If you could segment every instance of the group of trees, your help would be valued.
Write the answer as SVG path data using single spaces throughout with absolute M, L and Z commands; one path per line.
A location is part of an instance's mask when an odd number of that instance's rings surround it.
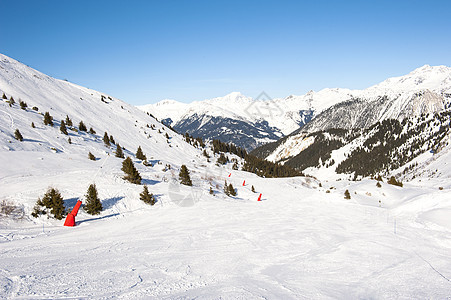
M 52 215 L 56 219 L 60 220 L 67 215 L 67 211 L 64 205 L 64 201 L 62 195 L 57 189 L 50 187 L 47 191 L 42 198 L 38 198 L 31 215 L 36 218 L 42 215 Z M 85 196 L 86 202 L 83 207 L 85 211 L 89 214 L 94 215 L 100 214 L 103 209 L 102 204 L 98 196 L 97 189 L 95 184 L 91 184 L 88 188 L 87 192 Z

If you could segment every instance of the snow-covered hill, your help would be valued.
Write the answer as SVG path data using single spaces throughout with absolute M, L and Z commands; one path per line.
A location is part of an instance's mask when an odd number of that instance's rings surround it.
M 1 54 L 0 59 L 0 96 L 5 95 L 0 104 L 0 299 L 74 298 L 79 299 L 125 298 L 129 299 L 220 298 L 271 298 L 284 299 L 315 298 L 445 298 L 449 296 L 451 261 L 451 225 L 448 217 L 451 206 L 451 185 L 445 176 L 406 184 L 401 188 L 383 183 L 379 189 L 373 180 L 366 179 L 361 182 L 321 180 L 303 177 L 268 179 L 233 168 L 233 163 L 217 166 L 215 153 L 208 148 L 197 148 L 144 112 L 114 97 L 47 76 Z M 76 218 L 77 227 L 63 227 L 63 222 L 46 216 L 31 218 L 30 213 L 38 198 L 43 196 L 49 186 L 57 188 L 63 196 L 65 205 L 69 210 L 79 199 L 84 201 L 88 185 L 96 183 L 103 209 L 100 215 L 92 216 L 81 210 Z M 114 156 L 116 145 L 105 146 L 103 139 L 105 132 L 124 148 L 125 155 L 131 157 L 143 180 L 141 186 L 123 180 L 122 159 Z M 181 164 L 186 164 L 191 173 L 192 187 L 179 184 L 178 173 Z M 158 200 L 155 206 L 149 206 L 139 199 L 145 184 Z M 225 196 L 224 180 L 234 185 L 238 195 L 234 197 Z M 73 122 L 66 135 L 60 132 L 60 123 L 68 116 Z M 151 165 L 146 165 L 134 156 L 139 145 Z M 43 115 L 47 111 L 53 118 L 54 126 L 44 125 Z M 17 128 L 23 136 L 23 142 L 13 138 Z M 240 170 L 242 160 L 228 152 L 229 159 L 236 159 Z M 80 120 L 87 126 L 89 132 L 79 131 Z M 351 200 L 343 199 L 344 190 L 350 190 Z M 443 155 L 437 163 L 445 164 L 448 157 Z M 88 159 L 89 151 L 98 158 L 94 161 Z M 210 158 L 201 155 L 205 149 Z M 260 192 L 263 201 L 256 201 Z

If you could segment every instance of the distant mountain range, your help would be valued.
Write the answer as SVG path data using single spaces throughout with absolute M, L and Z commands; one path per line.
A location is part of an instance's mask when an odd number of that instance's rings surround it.
M 433 66 L 425 65 L 404 76 L 391 78 L 364 90 L 354 90 L 338 88 L 322 90 L 318 92 L 311 91 L 304 95 L 299 96 L 291 95 L 285 98 L 272 99 L 264 93 L 254 99 L 238 93 L 232 93 L 226 96 L 187 104 L 171 100 L 164 100 L 157 103 L 141 106 L 141 109 L 152 114 L 164 123 L 183 133 L 187 132 L 192 135 L 206 139 L 219 139 L 224 142 L 231 142 L 248 150 L 276 141 L 293 133 L 310 132 L 332 128 L 364 128 L 388 118 L 401 119 L 408 116 L 440 111 L 447 105 L 451 92 L 451 68 L 444 66 Z

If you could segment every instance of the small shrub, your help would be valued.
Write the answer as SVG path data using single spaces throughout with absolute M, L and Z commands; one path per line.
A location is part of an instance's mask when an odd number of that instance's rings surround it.
M 395 177 L 393 176 L 391 176 L 389 180 L 386 182 L 389 184 L 401 187 L 403 187 L 403 185 L 401 181 L 397 181 Z
M 348 199 L 347 200 L 351 199 L 351 196 L 349 190 L 346 190 L 344 194 L 344 199 Z
M 381 188 L 382 186 L 380 182 L 378 181 L 376 185 L 378 188 Z
M 79 131 L 87 132 L 85 131 L 87 131 L 87 127 L 86 126 L 83 122 L 84 121 L 80 121 L 79 126 Z
M 16 129 L 15 133 L 14 134 L 15 138 L 19 141 L 23 141 L 23 137 L 19 130 L 20 129 Z
M 88 154 L 88 158 L 91 160 L 95 161 L 96 159 L 96 158 L 90 151 Z

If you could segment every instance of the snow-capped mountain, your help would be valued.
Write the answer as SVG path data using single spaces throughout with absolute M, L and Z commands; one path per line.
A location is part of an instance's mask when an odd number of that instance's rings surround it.
M 327 88 L 317 92 L 311 91 L 304 95 L 299 96 L 291 95 L 285 98 L 272 99 L 264 93 L 254 99 L 238 93 L 232 93 L 226 96 L 187 104 L 171 100 L 164 100 L 155 104 L 140 106 L 145 111 L 151 113 L 166 124 L 173 126 L 179 132 L 187 132 L 195 136 L 199 136 L 205 139 L 219 139 L 226 142 L 232 142 L 249 150 L 261 145 L 274 141 L 299 129 L 310 132 L 334 127 L 345 128 L 355 128 L 367 127 L 380 120 L 391 118 L 401 119 L 407 116 L 443 110 L 450 96 L 451 78 L 450 68 L 443 66 L 436 67 L 425 65 L 404 76 L 390 78 L 378 84 L 363 90 L 353 90 L 338 88 L 331 89 Z
M 368 128 L 378 122 L 388 119 L 395 119 L 401 121 L 405 118 L 437 113 L 450 107 L 451 99 L 451 68 L 444 66 L 430 66 L 426 65 L 413 71 L 405 76 L 390 78 L 376 85 L 360 91 L 355 90 L 350 92 L 351 99 L 336 104 L 324 110 L 304 126 L 276 142 L 268 144 L 256 149 L 255 153 L 272 161 L 287 161 L 296 157 L 312 143 L 312 138 L 307 138 L 309 134 L 335 128 L 342 129 L 361 129 Z
M 285 98 L 272 99 L 264 93 L 255 98 L 247 97 L 238 92 L 231 93 L 225 96 L 186 104 L 172 100 L 164 100 L 155 104 L 140 106 L 143 110 L 150 113 L 166 124 L 171 126 L 181 133 L 187 133 L 207 139 L 219 139 L 225 142 L 231 142 L 250 151 L 260 145 L 277 140 L 309 122 L 314 115 L 333 104 L 349 99 L 351 91 L 346 89 L 325 89 L 318 92 L 310 92 L 302 96 L 291 95 Z

